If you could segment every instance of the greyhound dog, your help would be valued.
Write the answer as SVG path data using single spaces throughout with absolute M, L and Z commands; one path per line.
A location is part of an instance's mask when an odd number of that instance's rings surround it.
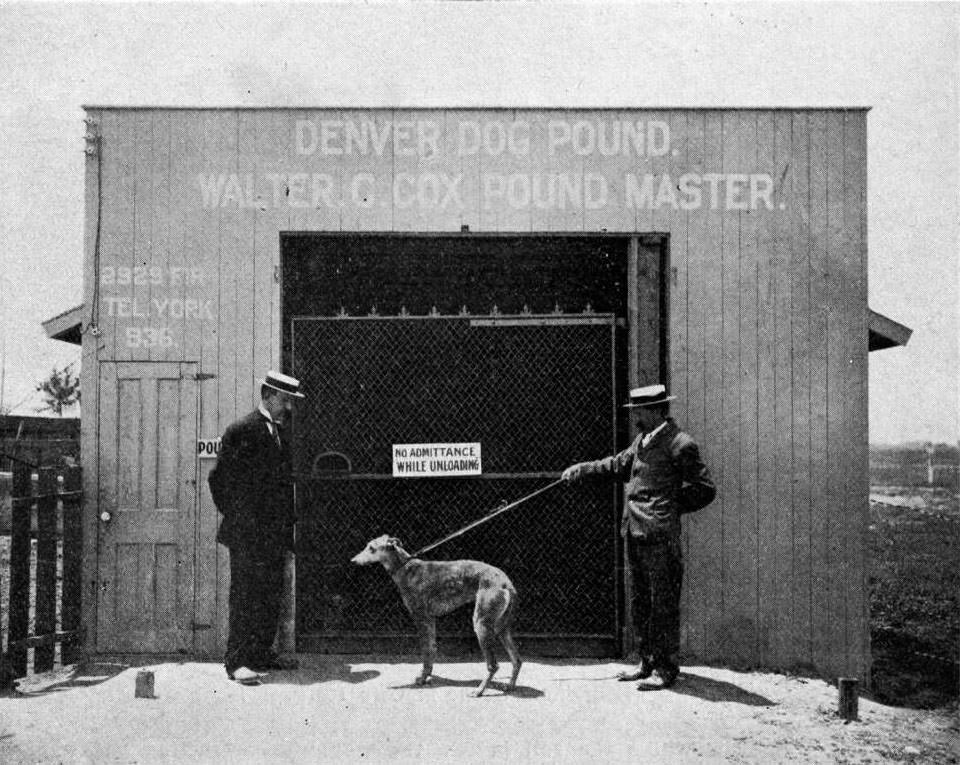
M 510 630 L 518 594 L 504 571 L 485 563 L 469 560 L 447 561 L 425 561 L 413 557 L 404 550 L 396 538 L 383 535 L 369 542 L 365 549 L 350 560 L 357 565 L 382 564 L 398 588 L 404 603 L 417 625 L 422 654 L 423 668 L 415 683 L 422 686 L 430 681 L 436 652 L 436 618 L 474 601 L 473 626 L 486 661 L 488 674 L 472 694 L 480 697 L 499 668 L 494 653 L 495 638 L 499 638 L 508 654 L 512 665 L 512 673 L 506 691 L 514 690 L 522 663 Z

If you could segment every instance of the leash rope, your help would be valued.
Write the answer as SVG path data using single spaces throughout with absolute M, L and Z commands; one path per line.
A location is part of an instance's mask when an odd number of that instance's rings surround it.
M 424 553 L 437 547 L 457 537 L 503 513 L 535 497 L 564 482 L 561 478 L 511 503 L 502 506 L 473 522 L 452 533 L 447 536 L 420 549 L 411 555 L 411 559 L 416 558 Z

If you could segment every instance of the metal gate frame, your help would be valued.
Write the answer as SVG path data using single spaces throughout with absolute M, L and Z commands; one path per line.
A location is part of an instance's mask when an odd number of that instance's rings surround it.
M 297 365 L 297 322 L 418 321 L 452 320 L 469 321 L 471 326 L 553 326 L 604 325 L 610 327 L 609 415 L 610 450 L 615 451 L 619 424 L 616 405 L 618 376 L 617 329 L 624 327 L 624 321 L 613 314 L 588 313 L 583 314 L 443 315 L 412 316 L 403 314 L 399 316 L 360 316 L 310 317 L 300 316 L 291 318 L 291 362 L 295 374 L 300 372 Z M 582 651 L 586 655 L 619 653 L 624 625 L 623 590 L 623 559 L 619 536 L 614 532 L 612 570 L 613 589 L 611 593 L 614 624 L 612 634 L 552 634 L 558 643 L 610 643 L 608 647 L 598 652 L 596 647 Z M 378 644 L 384 640 L 392 642 L 395 650 L 397 639 L 406 639 L 412 648 L 413 634 L 412 625 L 409 633 L 379 633 L 375 635 L 348 633 L 313 635 L 324 641 L 323 649 L 347 652 L 356 651 L 359 642 L 366 649 L 383 650 Z M 299 474 L 299 480 L 366 481 L 398 480 L 389 473 L 318 471 L 316 458 L 308 475 Z M 551 470 L 514 473 L 487 473 L 474 477 L 482 480 L 525 479 L 555 479 L 560 474 Z M 612 512 L 618 517 L 622 495 L 616 485 L 609 489 Z M 521 633 L 520 637 L 544 639 L 543 633 Z M 299 650 L 311 650 L 312 646 L 304 644 L 298 635 Z M 446 640 L 456 635 L 440 633 Z M 572 651 L 568 648 L 558 652 L 569 655 Z M 340 462 L 350 470 L 349 460 Z

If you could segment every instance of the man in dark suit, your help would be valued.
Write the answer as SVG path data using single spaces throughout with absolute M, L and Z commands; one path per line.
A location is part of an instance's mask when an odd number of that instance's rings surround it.
M 668 417 L 668 402 L 674 399 L 661 384 L 631 390 L 628 408 L 635 410 L 640 434 L 629 447 L 617 454 L 597 461 L 578 463 L 567 468 L 561 477 L 571 482 L 596 477 L 605 477 L 626 482 L 627 493 L 620 533 L 625 539 L 633 580 L 632 614 L 640 657 L 637 669 L 619 674 L 620 680 L 645 680 L 655 672 L 663 689 L 672 686 L 679 673 L 678 657 L 680 645 L 680 597 L 683 572 L 680 515 L 702 509 L 714 499 L 716 490 L 708 469 L 701 460 L 697 443 Z
M 208 479 L 214 502 L 223 517 L 216 540 L 230 549 L 229 633 L 224 663 L 228 676 L 241 682 L 255 681 L 262 670 L 294 668 L 295 662 L 281 659 L 273 649 L 283 598 L 283 573 L 286 553 L 293 552 L 295 515 L 290 446 L 283 427 L 295 401 L 302 398 L 297 379 L 271 371 L 261 383 L 261 403 L 257 409 L 229 426 L 223 434 L 217 462 Z

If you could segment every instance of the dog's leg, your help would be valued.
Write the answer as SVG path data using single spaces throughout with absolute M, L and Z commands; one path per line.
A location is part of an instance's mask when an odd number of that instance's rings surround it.
M 510 680 L 505 690 L 510 691 L 515 689 L 517 680 L 522 663 L 518 649 L 511 634 L 510 627 L 506 626 L 501 633 L 499 637 L 510 659 L 512 666 L 512 670 Z
M 497 624 L 497 633 L 511 661 L 512 669 L 510 680 L 505 690 L 509 692 L 515 689 L 522 662 L 518 649 L 512 635 L 511 627 L 515 614 L 517 602 L 517 594 L 511 589 L 505 589 L 505 604 Z
M 473 621 L 475 632 L 487 666 L 487 675 L 472 694 L 477 697 L 482 695 L 499 668 L 494 651 L 494 647 L 496 639 L 496 612 L 502 605 L 496 601 L 496 597 L 491 598 L 488 594 L 481 592 L 477 595 Z
M 436 622 L 434 617 L 424 615 L 417 619 L 423 665 L 420 676 L 416 679 L 416 685 L 421 686 L 428 683 L 432 674 L 434 660 L 436 655 Z

